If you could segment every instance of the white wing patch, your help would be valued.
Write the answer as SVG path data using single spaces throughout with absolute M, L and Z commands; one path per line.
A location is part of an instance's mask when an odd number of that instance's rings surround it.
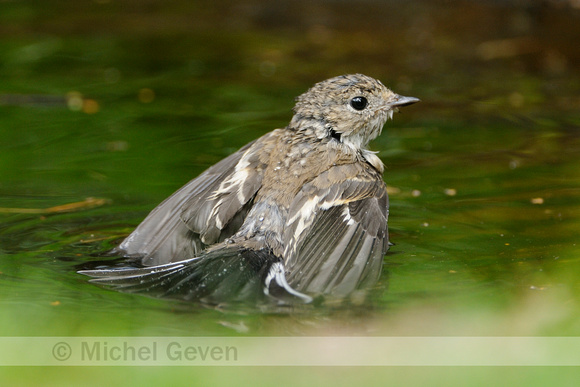
M 300 239 L 301 235 L 311 226 L 317 214 L 317 210 L 325 211 L 333 207 L 342 205 L 348 203 L 348 201 L 334 198 L 331 200 L 318 196 L 314 196 L 305 202 L 299 210 L 287 221 L 286 225 L 292 225 L 297 221 L 292 238 L 293 240 L 286 244 L 284 256 L 287 257 L 293 254 L 291 254 L 297 246 L 295 242 Z M 352 219 L 349 225 L 355 223 Z M 351 214 L 347 214 L 349 219 Z M 345 209 L 348 213 L 348 208 Z
M 304 300 L 304 302 L 309 303 L 313 301 L 312 297 L 297 291 L 292 288 L 287 282 L 285 275 L 285 270 L 284 266 L 282 262 L 276 262 L 271 267 L 265 280 L 264 287 L 264 292 L 266 295 L 270 295 L 269 288 L 272 280 L 281 287 L 289 293 Z
M 230 193 L 236 190 L 237 196 L 239 201 L 243 203 L 245 200 L 242 190 L 242 186 L 247 179 L 249 175 L 249 170 L 250 162 L 247 156 L 249 151 L 247 151 L 241 159 L 236 165 L 234 169 L 234 173 L 227 179 L 222 182 L 219 188 L 208 198 L 211 200 L 217 199 L 221 195 Z
M 319 206 L 320 196 L 315 196 L 308 200 L 302 207 L 287 223 L 290 224 L 298 221 L 294 234 L 294 239 L 298 239 L 301 234 L 311 223 L 312 219 L 316 212 L 316 208 Z
M 218 200 L 216 204 L 213 207 L 208 218 L 209 219 L 214 219 L 216 227 L 221 230 L 225 227 L 220 211 L 221 206 L 225 203 L 231 200 L 229 195 L 233 193 L 241 205 L 242 204 L 246 203 L 248 199 L 244 193 L 243 187 L 245 183 L 247 183 L 251 170 L 251 162 L 248 155 L 250 151 L 249 149 L 242 157 L 239 162 L 235 165 L 234 171 L 231 176 L 222 182 L 217 190 L 216 190 L 209 196 L 208 200 Z
M 347 224 L 347 226 L 351 226 L 355 224 L 355 222 L 353 218 L 351 217 L 349 208 L 347 207 L 349 206 L 344 206 L 342 213 L 342 215 L 344 218 L 344 222 L 348 223 Z

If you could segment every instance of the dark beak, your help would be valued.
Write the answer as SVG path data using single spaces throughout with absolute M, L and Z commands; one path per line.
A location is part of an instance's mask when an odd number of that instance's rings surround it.
M 398 96 L 396 100 L 392 103 L 391 102 L 390 106 L 395 107 L 401 107 L 410 105 L 416 103 L 420 101 L 420 99 L 412 97 L 404 96 Z

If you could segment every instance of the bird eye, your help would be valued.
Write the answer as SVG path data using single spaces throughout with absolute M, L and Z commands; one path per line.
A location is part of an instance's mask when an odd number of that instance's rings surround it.
M 358 111 L 365 109 L 365 108 L 368 104 L 368 102 L 366 98 L 361 96 L 358 96 L 351 99 L 350 104 L 355 110 L 360 110 Z

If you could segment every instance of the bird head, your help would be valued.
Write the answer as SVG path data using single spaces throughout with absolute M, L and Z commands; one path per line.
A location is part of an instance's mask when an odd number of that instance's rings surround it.
M 401 96 L 393 92 L 377 80 L 362 74 L 353 74 L 335 77 L 318 83 L 297 98 L 292 121 L 290 126 L 299 130 L 306 127 L 315 128 L 315 134 L 317 138 L 331 137 L 354 149 L 365 149 L 368 143 L 380 134 L 384 125 L 388 119 L 392 119 L 394 113 L 399 107 L 408 105 L 418 102 L 417 98 Z

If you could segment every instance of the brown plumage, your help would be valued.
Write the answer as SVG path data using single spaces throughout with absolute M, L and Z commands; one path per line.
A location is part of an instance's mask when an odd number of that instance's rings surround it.
M 120 254 L 138 259 L 144 267 L 129 269 L 107 269 L 84 271 L 98 283 L 112 286 L 120 290 L 145 292 L 151 295 L 203 300 L 214 303 L 265 295 L 279 299 L 295 298 L 307 302 L 317 295 L 340 298 L 369 287 L 376 282 L 381 272 L 383 257 L 388 248 L 388 199 L 385 184 L 382 179 L 383 165 L 380 159 L 365 147 L 380 134 L 383 126 L 398 107 L 416 103 L 418 99 L 395 94 L 378 81 L 365 75 L 356 74 L 336 77 L 319 83 L 297 98 L 294 115 L 289 125 L 266 134 L 208 169 L 159 205 L 115 251 Z

